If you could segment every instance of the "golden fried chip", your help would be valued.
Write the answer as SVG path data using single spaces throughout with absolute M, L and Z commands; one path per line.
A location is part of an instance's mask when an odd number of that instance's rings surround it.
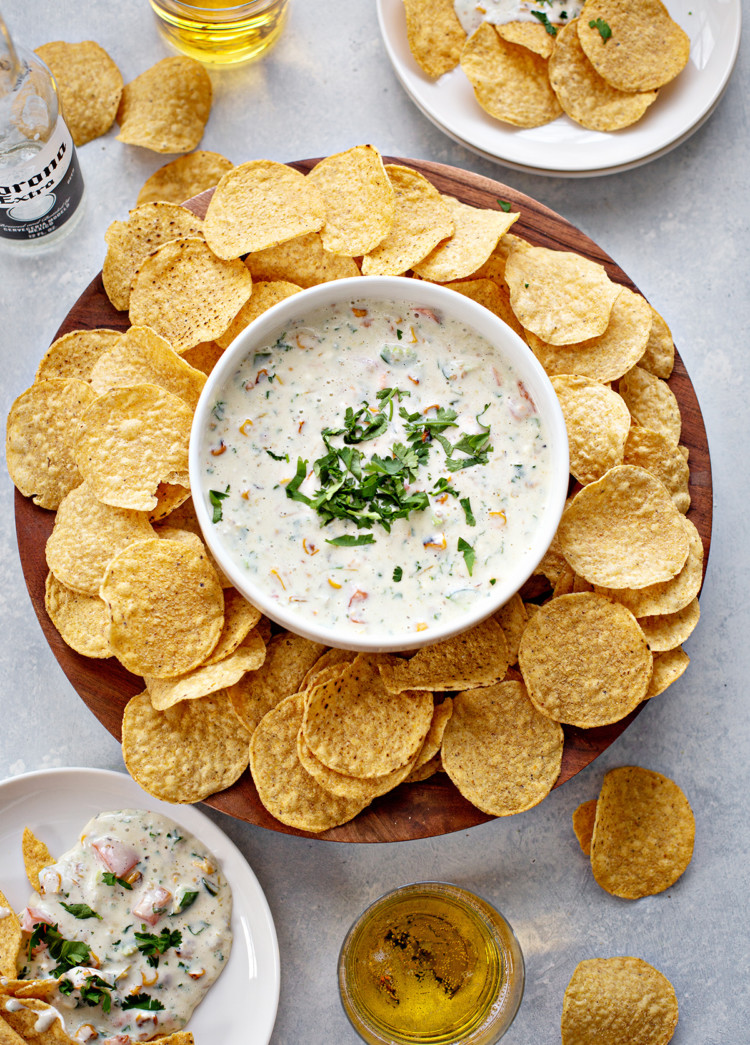
M 184 674 L 201 664 L 214 648 L 222 631 L 224 615 L 224 601 L 221 585 L 203 550 L 192 543 L 162 540 L 155 538 L 130 544 L 110 561 L 100 588 L 100 596 L 107 604 L 111 620 L 109 638 L 112 650 L 124 666 L 135 674 L 165 679 Z
M 273 637 L 267 646 L 265 662 L 259 670 L 247 675 L 228 691 L 236 714 L 249 733 L 253 732 L 264 715 L 278 704 L 281 700 L 298 692 L 308 671 L 325 650 L 324 646 L 289 632 L 284 632 Z
M 255 281 L 253 286 L 251 295 L 234 318 L 225 332 L 216 339 L 216 343 L 222 350 L 227 348 L 242 330 L 260 315 L 275 304 L 300 291 L 301 287 L 295 284 L 284 281 Z
M 26 874 L 32 890 L 39 891 L 40 887 L 39 874 L 43 869 L 55 863 L 55 859 L 50 852 L 46 844 L 35 836 L 29 827 L 25 827 L 22 836 L 22 853 Z
M 352 664 L 346 665 L 337 679 L 315 686 L 308 695 L 303 724 L 305 739 L 311 750 L 324 764 L 340 773 L 361 777 L 385 775 L 406 764 L 418 752 L 429 730 L 434 706 L 431 693 L 421 691 L 391 694 L 385 689 L 378 668 L 378 657 L 360 654 Z
M 581 45 L 578 33 L 578 18 L 558 29 L 553 53 L 549 61 L 549 76 L 551 85 L 565 113 L 578 124 L 593 130 L 607 132 L 625 128 L 640 119 L 659 94 L 656 90 L 642 91 L 621 91 L 602 78 L 587 58 Z
M 591 850 L 592 871 L 598 884 L 609 893 L 627 899 L 633 899 L 661 892 L 673 885 L 686 869 L 692 857 L 695 832 L 694 816 L 686 797 L 677 784 L 659 773 L 636 766 L 627 766 L 612 770 L 605 775 L 598 801 Z
M 622 288 L 613 305 L 606 330 L 602 334 L 574 344 L 558 346 L 549 345 L 531 331 L 527 332 L 527 340 L 535 355 L 549 375 L 564 374 L 576 374 L 601 382 L 612 381 L 622 376 L 641 358 L 647 342 L 652 320 L 652 311 L 644 298 L 626 288 Z
M 563 731 L 559 724 L 537 711 L 529 699 L 524 684 L 512 681 L 457 694 L 453 702 L 453 713 L 446 726 L 441 753 L 443 767 L 460 792 L 474 805 L 489 815 L 504 816 L 521 812 L 537 804 L 549 793 L 559 775 L 563 748 Z
M 163 59 L 124 86 L 117 114 L 120 130 L 118 140 L 162 153 L 183 153 L 196 148 L 201 138 L 210 113 L 212 94 L 211 80 L 203 66 L 198 62 L 183 55 Z
M 665 5 L 658 0 L 587 0 L 582 16 L 578 21 L 578 33 L 582 47 L 587 57 L 600 76 L 621 91 L 649 91 L 659 88 L 677 76 L 687 63 L 690 52 L 690 39 L 680 26 L 671 18 Z M 598 28 L 602 22 L 609 28 L 610 34 L 607 40 Z
M 638 362 L 639 366 L 662 379 L 668 379 L 672 372 L 674 364 L 675 349 L 671 331 L 662 316 L 652 307 L 652 327 L 644 354 Z
M 33 499 L 34 504 L 54 511 L 66 495 L 82 482 L 82 476 L 77 465 L 75 444 L 77 428 L 87 409 L 97 397 L 89 385 L 74 378 L 39 380 L 16 399 L 9 410 L 6 432 L 6 462 L 11 479 L 22 494 Z
M 362 259 L 362 271 L 364 275 L 401 275 L 421 261 L 444 239 L 453 234 L 454 224 L 448 207 L 438 191 L 424 176 L 411 168 L 397 165 L 386 165 L 386 170 L 394 191 L 394 218 L 390 231 L 380 243 Z
M 565 991 L 561 1021 L 562 1045 L 666 1045 L 672 1038 L 678 1019 L 678 1005 L 673 986 L 659 971 L 641 959 L 632 957 L 586 959 L 578 964 Z
M 697 625 L 700 615 L 699 600 L 695 598 L 688 605 L 674 613 L 641 617 L 638 621 L 653 653 L 660 653 L 676 649 L 681 643 L 685 642 Z
M 379 665 L 382 681 L 389 693 L 401 693 L 408 690 L 422 690 L 435 691 L 467 689 L 499 682 L 504 676 L 509 665 L 509 654 L 503 629 L 493 618 L 489 618 L 467 631 L 420 649 L 409 660 L 384 658 Z
M 7 977 L 14 978 L 17 973 L 16 959 L 22 942 L 22 936 L 19 921 L 10 903 L 0 891 L 0 977 Z
M 418 767 L 415 767 L 404 780 L 405 783 L 418 783 L 430 778 L 439 772 L 444 772 L 441 755 L 438 753 L 429 760 Z
M 453 698 L 447 697 L 440 703 L 435 705 L 432 716 L 430 727 L 414 764 L 412 773 L 434 759 L 440 752 L 446 727 L 453 713 Z
M 99 659 L 111 657 L 112 653 L 108 642 L 109 618 L 105 604 L 100 597 L 83 594 L 66 587 L 50 572 L 47 576 L 45 586 L 45 607 L 52 622 L 67 645 L 84 656 Z
M 111 390 L 95 400 L 82 417 L 76 445 L 76 458 L 81 475 L 88 481 L 93 496 L 108 505 L 148 512 L 157 506 L 156 489 L 160 481 L 189 487 L 187 454 L 193 412 L 181 399 L 154 385 L 142 384 Z
M 618 391 L 625 401 L 636 424 L 660 433 L 676 445 L 679 443 L 681 428 L 681 413 L 676 397 L 666 382 L 639 366 L 635 366 L 620 379 Z
M 416 61 L 427 75 L 436 79 L 457 66 L 467 36 L 457 17 L 452 0 L 404 0 L 409 48 Z
M 200 343 L 186 350 L 181 354 L 183 359 L 192 367 L 202 372 L 207 376 L 211 373 L 223 353 L 223 350 L 216 341 L 209 341 Z
M 306 673 L 299 685 L 299 692 L 307 691 L 318 679 L 322 672 L 334 667 L 338 669 L 345 664 L 351 663 L 356 657 L 356 652 L 337 648 L 331 648 L 324 651 L 315 661 Z
M 551 543 L 534 572 L 545 577 L 553 589 L 569 567 L 561 548 L 558 534 L 556 533 Z
M 164 711 L 157 711 L 152 704 L 147 690 L 129 700 L 124 712 L 122 726 L 122 744 L 124 761 L 129 772 L 140 786 L 150 794 L 165 801 L 183 803 L 197 802 L 230 786 L 239 778 L 248 766 L 249 756 L 248 735 L 233 713 L 226 693 L 218 693 L 195 700 L 183 701 Z
M 204 542 L 202 532 L 195 513 L 192 499 L 188 493 L 188 497 L 174 507 L 166 516 L 167 522 L 162 522 L 156 526 L 156 531 L 161 538 L 176 540 L 188 540 L 191 536 L 199 541 L 216 573 L 224 589 L 232 589 L 233 585 L 223 572 Z
M 592 837 L 596 813 L 597 799 L 592 799 L 581 804 L 575 809 L 572 815 L 573 829 L 582 851 L 586 856 L 590 855 Z
M 359 778 L 333 770 L 323 764 L 311 751 L 300 727 L 297 736 L 297 754 L 301 765 L 316 781 L 323 789 L 333 795 L 355 801 L 363 808 L 375 799 L 388 792 L 407 779 L 417 763 L 417 753 L 403 766 L 385 775 Z
M 495 25 L 496 32 L 504 40 L 524 47 L 545 58 L 549 58 L 555 48 L 557 38 L 551 35 L 540 22 L 533 23 L 526 21 L 515 21 Z
M 321 787 L 300 763 L 297 753 L 297 737 L 303 717 L 304 696 L 294 693 L 264 715 L 255 731 L 250 744 L 250 769 L 261 801 L 266 809 L 280 822 L 297 829 L 318 833 L 351 820 L 364 806 L 359 800 L 337 796 Z
M 234 167 L 230 161 L 216 152 L 197 150 L 174 160 L 155 171 L 147 180 L 137 196 L 137 206 L 152 202 L 161 201 L 180 204 L 206 190 L 215 186 L 223 175 Z
M 528 613 L 521 597 L 517 592 L 494 614 L 494 618 L 501 627 L 504 633 L 508 650 L 508 663 L 512 665 L 517 663 L 521 637 L 528 621 Z
M 598 480 L 611 468 L 622 463 L 626 441 L 631 421 L 630 414 L 622 398 L 608 387 L 595 380 L 578 375 L 552 376 L 551 381 L 561 406 L 568 437 L 571 473 L 584 485 Z
M 491 311 L 518 334 L 524 341 L 526 336 L 511 307 L 509 295 L 506 287 L 498 285 L 493 279 L 483 277 L 475 279 L 452 282 L 443 285 L 476 301 Z
M 74 378 L 81 381 L 88 382 L 94 364 L 101 354 L 114 346 L 122 335 L 121 331 L 104 328 L 98 328 L 91 330 L 80 330 L 72 331 L 58 338 L 50 347 L 42 358 L 36 371 L 35 382 L 55 378 Z
M 211 654 L 204 663 L 208 665 L 217 663 L 235 651 L 246 639 L 256 627 L 260 620 L 262 615 L 260 610 L 247 600 L 234 587 L 224 591 L 224 625 L 219 639 Z
M 660 433 L 640 426 L 633 426 L 629 431 L 624 450 L 623 463 L 641 467 L 652 474 L 664 484 L 678 509 L 684 515 L 690 507 L 689 480 L 690 473 L 687 461 L 673 441 Z
M 601 265 L 574 253 L 533 246 L 519 240 L 513 246 L 508 255 L 505 272 L 513 309 L 522 326 L 549 344 L 560 345 L 577 343 L 603 334 L 609 323 L 613 305 L 624 288 L 612 282 Z
M 149 521 L 153 523 L 163 520 L 190 497 L 190 490 L 178 484 L 160 482 L 156 489 L 155 494 L 157 502 L 156 507 L 149 511 Z
M 684 608 L 697 596 L 702 582 L 704 553 L 702 540 L 694 524 L 689 520 L 682 517 L 689 544 L 688 556 L 685 564 L 678 574 L 670 580 L 650 585 L 639 589 L 631 588 L 616 589 L 596 588 L 602 593 L 610 596 L 629 608 L 639 618 L 654 615 L 674 613 Z
M 208 244 L 218 257 L 229 259 L 264 249 L 321 229 L 325 223 L 325 206 L 321 193 L 309 179 L 289 166 L 271 160 L 254 160 L 234 168 L 222 177 L 210 201 L 205 220 L 204 231 Z
M 281 244 L 247 255 L 244 262 L 252 274 L 254 280 L 283 281 L 305 288 L 338 279 L 355 277 L 362 275 L 354 259 L 340 256 L 324 251 L 320 233 L 311 233 Z
M 247 673 L 257 670 L 265 660 L 266 650 L 265 644 L 258 633 L 251 631 L 234 650 L 217 661 L 209 660 L 190 671 L 174 678 L 156 678 L 146 675 L 144 679 L 153 705 L 157 710 L 164 710 L 182 701 L 198 699 L 234 685 Z
M 55 1007 L 43 1000 L 26 995 L 22 1004 L 17 1007 L 4 1005 L 1 1018 L 27 1045 L 75 1045 L 74 1041 L 65 1031 L 62 1017 Z M 10 1038 L 11 1043 L 16 1039 Z M 48 1015 L 51 1020 L 48 1024 Z
M 55 78 L 66 123 L 77 147 L 106 133 L 114 122 L 123 89 L 123 79 L 115 63 L 100 45 L 92 41 L 77 43 L 55 41 L 36 47 L 35 52 L 49 67 Z
M 484 264 L 493 253 L 499 240 L 520 216 L 519 212 L 509 212 L 481 209 L 469 206 L 449 196 L 442 196 L 454 224 L 454 230 L 450 237 L 439 244 L 421 261 L 413 266 L 414 270 L 421 278 L 443 283 L 468 277 Z
M 130 211 L 128 220 L 111 222 L 105 234 L 107 250 L 102 268 L 102 279 L 106 293 L 114 307 L 121 311 L 128 310 L 133 279 L 143 261 L 165 243 L 183 237 L 202 236 L 203 222 L 195 215 L 182 206 L 166 202 L 154 202 L 142 205 Z
M 670 650 L 654 653 L 654 670 L 647 694 L 648 699 L 660 695 L 685 672 L 690 662 L 690 658 L 684 651 L 680 645 Z
M 390 231 L 394 215 L 394 191 L 378 151 L 372 145 L 362 145 L 323 159 L 308 173 L 308 178 L 320 191 L 326 209 L 325 224 L 321 232 L 321 238 L 324 249 L 334 254 L 352 257 L 364 255 L 376 247 Z
M 132 326 L 119 340 L 115 346 L 101 355 L 93 367 L 90 380 L 93 388 L 100 395 L 114 388 L 143 384 L 157 385 L 182 399 L 191 409 L 195 409 L 206 379 L 205 375 L 191 366 L 173 350 L 169 342 L 147 327 Z
M 461 54 L 461 67 L 472 85 L 478 104 L 494 118 L 519 127 L 536 127 L 556 119 L 563 111 L 550 85 L 546 58 L 524 46 L 501 38 L 491 24 L 483 22 L 466 42 Z
M 252 288 L 252 277 L 242 261 L 220 260 L 200 237 L 187 237 L 166 243 L 142 263 L 135 276 L 131 291 L 129 318 L 134 326 L 149 326 L 168 341 L 179 354 L 201 342 L 215 339 L 222 334 L 250 295 Z
M 600 479 L 583 488 L 564 511 L 558 529 L 558 535 L 565 558 L 576 573 L 593 584 L 613 588 L 643 587 L 671 579 L 682 569 L 688 556 L 689 541 L 682 517 L 663 484 L 643 468 L 632 465 L 621 465 L 611 469 Z
M 574 593 L 555 598 L 541 607 L 530 619 L 521 639 L 519 663 L 530 698 L 539 711 L 556 721 L 587 728 L 608 724 L 622 719 L 645 698 L 653 669 L 652 656 L 642 631 L 633 615 L 621 605 L 595 593 Z

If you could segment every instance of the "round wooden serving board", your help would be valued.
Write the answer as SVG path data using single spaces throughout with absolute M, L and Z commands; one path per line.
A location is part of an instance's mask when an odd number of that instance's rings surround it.
M 244 821 L 278 831 L 344 842 L 377 842 L 409 840 L 462 830 L 492 819 L 466 801 L 442 772 L 420 784 L 403 785 L 375 802 L 351 822 L 316 836 L 288 828 L 270 816 L 261 804 L 248 771 L 234 786 L 206 800 L 209 805 Z M 45 612 L 44 597 L 46 575 L 45 544 L 54 523 L 54 514 L 36 506 L 16 491 L 15 511 L 18 545 L 27 588 L 46 638 L 58 662 L 83 701 L 115 738 L 120 739 L 122 712 L 128 700 L 143 689 L 143 681 L 127 672 L 115 659 L 97 660 L 81 657 L 64 643 Z M 614 281 L 636 290 L 631 280 L 601 248 L 558 214 L 502 183 L 445 165 L 408 159 L 386 158 L 419 170 L 442 192 L 476 207 L 497 209 L 497 198 L 507 201 L 522 215 L 512 230 L 536 245 L 573 251 L 601 263 Z M 712 493 L 710 461 L 705 429 L 694 389 L 678 354 L 669 383 L 679 402 L 683 421 L 681 442 L 689 448 L 691 509 L 688 514 L 702 536 L 707 563 L 711 535 Z M 586 730 L 565 726 L 565 745 L 558 787 L 588 765 L 623 732 L 641 708 L 612 726 Z M 124 330 L 129 326 L 127 313 L 116 311 L 107 298 L 100 275 L 94 279 L 62 322 L 56 338 L 72 330 L 102 327 Z M 213 190 L 208 190 L 187 203 L 190 209 L 203 217 Z M 318 160 L 312 159 L 290 164 L 304 173 L 311 169 Z

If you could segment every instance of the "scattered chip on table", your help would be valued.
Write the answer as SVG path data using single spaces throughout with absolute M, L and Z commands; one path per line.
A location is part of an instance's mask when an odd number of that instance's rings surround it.
M 323 159 L 307 174 L 307 179 L 319 189 L 325 205 L 325 224 L 321 232 L 322 245 L 326 251 L 339 255 L 354 257 L 366 254 L 381 242 L 391 228 L 394 214 L 394 191 L 378 150 L 370 145 L 362 145 Z
M 666 1045 L 671 1039 L 678 1021 L 678 1004 L 672 984 L 655 968 L 641 959 L 628 956 L 584 960 L 578 964 L 566 989 L 563 1002 L 561 1025 L 562 1045 Z
M 45 584 L 45 608 L 51 621 L 66 644 L 83 656 L 98 659 L 110 658 L 113 654 L 109 644 L 109 617 L 106 606 L 98 595 L 86 595 L 68 588 L 50 572 L 47 576 Z
M 597 800 L 593 799 L 581 803 L 574 811 L 572 815 L 573 829 L 582 851 L 586 856 L 590 856 L 591 844 L 596 813 Z
M 686 796 L 675 782 L 657 772 L 636 766 L 625 766 L 608 772 L 604 778 L 598 801 L 591 847 L 591 865 L 596 882 L 609 893 L 627 899 L 635 899 L 664 891 L 676 882 L 687 868 L 692 858 L 695 834 L 695 820 Z
M 212 87 L 209 75 L 199 62 L 184 56 L 174 56 L 163 59 L 124 86 L 116 117 L 120 128 L 117 140 L 161 153 L 184 153 L 195 149 L 201 139 L 210 113 L 212 98 Z
M 560 596 L 541 606 L 530 619 L 521 639 L 519 663 L 530 699 L 540 712 L 556 721 L 587 728 L 609 724 L 621 720 L 645 698 L 653 669 L 653 658 L 643 633 L 633 615 L 623 606 L 598 594 L 585 592 Z
M 77 147 L 106 133 L 114 122 L 123 89 L 123 79 L 115 63 L 103 48 L 92 40 L 75 43 L 56 41 L 36 47 L 35 52 L 49 67 L 55 78 L 66 123 Z
M 215 186 L 223 175 L 233 167 L 232 163 L 219 153 L 203 150 L 197 150 L 178 158 L 163 166 L 153 173 L 144 184 L 137 197 L 137 206 L 151 202 L 162 201 L 180 204 L 206 190 Z
M 168 341 L 147 327 L 131 326 L 122 336 L 114 347 L 102 353 L 92 369 L 90 383 L 99 396 L 114 388 L 143 384 L 157 385 L 181 399 L 194 411 L 206 380 L 206 376 L 191 366 L 173 350 Z
M 78 330 L 72 331 L 55 340 L 42 358 L 36 371 L 35 382 L 55 378 L 61 379 L 72 378 L 85 382 L 89 381 L 92 368 L 96 361 L 103 352 L 113 347 L 122 335 L 121 331 L 104 328 L 97 328 L 90 330 Z
M 223 333 L 252 292 L 252 278 L 246 266 L 239 260 L 223 260 L 216 256 L 200 237 L 187 237 L 173 240 L 165 244 L 143 261 L 134 278 L 129 305 L 129 317 L 132 325 L 150 327 L 167 340 L 178 354 L 202 342 L 213 340 Z

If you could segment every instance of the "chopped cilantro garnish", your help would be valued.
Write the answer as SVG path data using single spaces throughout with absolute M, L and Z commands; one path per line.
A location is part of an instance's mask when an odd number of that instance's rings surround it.
M 603 18 L 596 18 L 598 19 L 588 21 L 589 28 L 597 29 L 605 45 L 607 41 L 612 35 L 612 30 L 608 23 Z
M 470 576 L 472 575 L 473 568 L 475 560 L 475 552 L 472 546 L 462 538 L 458 539 L 457 547 L 458 551 L 462 553 Z
M 139 951 L 146 956 L 150 966 L 157 967 L 159 963 L 159 956 L 163 954 L 171 947 L 178 947 L 182 941 L 182 936 L 179 930 L 164 929 L 159 935 L 143 932 L 135 932 L 136 943 Z
M 403 332 L 400 328 L 396 330 L 397 340 L 401 340 L 403 336 Z
M 403 570 L 401 566 L 396 566 L 393 571 L 393 581 L 397 583 L 400 582 L 403 576 Z
M 497 198 L 497 202 L 499 205 L 502 211 L 507 213 L 511 211 L 511 206 L 510 202 L 499 198 Z
M 82 1002 L 92 1007 L 101 1004 L 104 1013 L 109 1013 L 111 1009 L 111 992 L 113 985 L 109 983 L 97 975 L 92 974 L 77 988 Z M 61 979 L 58 983 L 57 988 L 63 995 L 70 996 L 77 987 L 69 980 Z
M 67 904 L 61 901 L 60 904 L 68 913 L 72 914 L 75 918 L 83 920 L 91 918 L 102 920 L 100 915 L 93 910 L 90 906 L 84 903 L 78 904 Z
M 209 490 L 209 501 L 213 508 L 212 522 L 216 523 L 222 520 L 222 501 L 228 496 L 230 487 L 228 485 L 224 492 L 213 490 Z
M 127 890 L 132 890 L 132 885 L 126 880 L 124 878 L 118 877 L 113 873 L 108 871 L 102 873 L 102 881 L 107 885 L 112 886 L 119 885 Z
M 466 523 L 470 526 L 476 526 L 476 521 L 471 508 L 470 498 L 466 498 L 461 498 L 459 502 L 464 511 Z
M 266 448 L 265 452 L 273 459 L 279 461 L 284 461 L 289 462 L 289 454 L 278 454 Z
M 549 20 L 547 14 L 543 12 L 531 11 L 532 16 L 536 18 L 544 27 L 547 33 L 552 36 L 557 36 L 557 29 Z
M 138 993 L 140 994 L 130 995 L 122 1000 L 122 1009 L 126 1010 L 135 1008 L 153 1011 L 163 1010 L 164 1006 L 161 1002 L 145 993 Z
M 357 535 L 348 534 L 332 539 L 327 539 L 325 542 L 335 546 L 348 547 L 352 547 L 375 543 L 374 535 L 369 534 Z
M 35 923 L 28 944 L 28 958 L 32 959 L 33 951 L 39 946 L 46 946 L 52 959 L 59 963 L 52 971 L 53 975 L 57 976 L 77 966 L 90 963 L 90 948 L 83 942 L 66 940 L 59 931 L 58 926 L 45 923 Z
M 178 914 L 188 909 L 194 903 L 198 896 L 198 891 L 186 891 L 182 896 L 179 903 Z

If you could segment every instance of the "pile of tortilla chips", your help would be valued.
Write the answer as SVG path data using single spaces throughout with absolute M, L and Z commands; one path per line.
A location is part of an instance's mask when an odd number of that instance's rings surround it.
M 9 901 L 0 891 L 0 909 L 7 913 L 0 915 L 0 1041 L 5 1045 L 74 1045 L 80 1040 L 67 1035 L 63 1015 L 55 1008 L 57 981 L 54 977 L 36 980 L 19 978 L 19 973 L 25 964 L 28 935 L 24 938 L 20 922 Z M 39 872 L 56 861 L 44 843 L 36 837 L 28 827 L 23 831 L 22 850 L 24 864 L 30 888 L 39 891 Z M 180 1031 L 152 1039 L 153 1045 L 194 1045 L 193 1033 L 186 1031 Z
M 457 17 L 452 0 L 405 0 L 408 44 L 416 61 L 428 76 L 437 78 L 459 65 L 472 85 L 478 104 L 494 118 L 518 127 L 535 127 L 551 121 L 564 113 L 585 128 L 610 132 L 627 127 L 640 119 L 657 98 L 659 89 L 679 74 L 689 60 L 690 44 L 688 36 L 673 20 L 660 0 L 587 0 L 578 18 L 551 23 L 541 2 L 531 8 L 536 19 L 495 24 L 484 22 L 468 37 Z
M 681 412 L 668 383 L 675 351 L 667 325 L 640 295 L 612 281 L 602 266 L 576 254 L 533 246 L 509 230 L 520 216 L 507 206 L 481 210 L 444 195 L 411 167 L 384 164 L 376 148 L 366 144 L 324 159 L 308 174 L 262 159 L 231 167 L 221 176 L 204 221 L 172 202 L 144 202 L 108 230 L 103 282 L 115 308 L 129 311 L 130 329 L 74 331 L 57 340 L 42 359 L 34 385 L 14 402 L 8 420 L 6 461 L 19 491 L 57 514 L 47 545 L 47 611 L 66 643 L 86 657 L 115 657 L 145 684 L 123 715 L 123 752 L 129 771 L 148 792 L 171 802 L 193 802 L 230 786 L 250 767 L 262 801 L 275 818 L 313 833 L 347 821 L 390 788 L 443 769 L 467 799 L 489 815 L 513 815 L 541 801 L 559 778 L 565 724 L 588 728 L 614 723 L 679 678 L 689 661 L 681 646 L 697 623 L 704 547 L 686 514 L 689 506 L 687 451 L 679 445 Z M 348 654 L 272 628 L 217 569 L 202 538 L 190 497 L 187 455 L 192 416 L 207 374 L 235 335 L 275 302 L 316 283 L 372 271 L 438 281 L 488 307 L 525 339 L 554 381 L 571 445 L 572 495 L 535 579 L 492 618 L 462 635 L 402 657 Z

